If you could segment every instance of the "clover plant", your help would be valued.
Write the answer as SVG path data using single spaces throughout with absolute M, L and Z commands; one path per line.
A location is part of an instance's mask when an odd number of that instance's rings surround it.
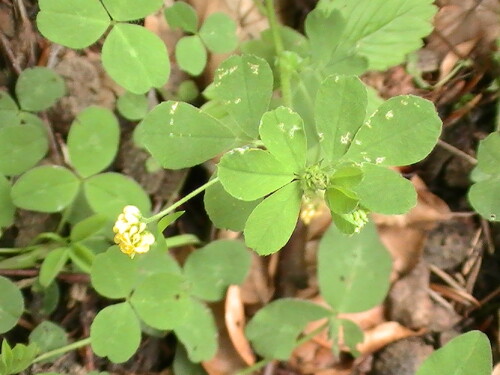
M 239 374 L 250 373 L 272 360 L 287 360 L 295 347 L 326 328 L 337 354 L 342 343 L 356 356 L 364 334 L 358 326 L 338 314 L 362 312 L 383 302 L 390 284 L 391 259 L 369 218 L 369 213 L 404 214 L 416 204 L 415 188 L 394 168 L 419 162 L 431 152 L 441 132 L 441 122 L 431 101 L 407 94 L 383 100 L 357 77 L 368 70 L 382 70 L 403 62 L 405 55 L 419 48 L 430 29 L 436 9 L 431 0 L 322 0 L 306 18 L 304 35 L 278 23 L 272 0 L 258 4 L 271 25 L 256 39 L 239 44 L 234 20 L 223 13 L 210 14 L 201 25 L 194 8 L 181 0 L 163 9 L 163 0 L 39 0 L 38 29 L 49 41 L 78 50 L 102 42 L 102 63 L 108 75 L 126 90 L 117 100 L 116 110 L 129 121 L 140 121 L 132 135 L 136 144 L 147 151 L 158 168 L 183 169 L 214 160 L 215 172 L 206 183 L 167 207 L 153 212 L 150 197 L 135 180 L 113 170 L 120 140 L 119 120 L 111 110 L 92 105 L 81 111 L 71 125 L 64 147 L 63 163 L 40 163 L 49 150 L 50 131 L 35 113 L 49 109 L 65 92 L 63 80 L 50 69 L 38 67 L 24 70 L 15 84 L 15 96 L 0 92 L 0 228 L 12 226 L 16 208 L 61 215 L 57 231 L 38 234 L 27 247 L 0 249 L 0 269 L 40 268 L 31 292 L 44 294 L 43 321 L 30 333 L 28 345 L 1 343 L 0 374 L 15 374 L 38 362 L 50 362 L 66 352 L 89 344 L 95 354 L 118 364 L 129 360 L 138 350 L 143 332 L 160 337 L 173 332 L 179 340 L 173 366 L 177 373 L 200 373 L 195 363 L 211 359 L 217 351 L 217 327 L 208 303 L 222 300 L 229 286 L 244 281 L 250 267 L 252 250 L 262 256 L 278 252 L 289 240 L 299 219 L 307 223 L 324 201 L 331 212 L 332 224 L 320 241 L 318 253 L 318 284 L 325 306 L 293 298 L 279 299 L 264 306 L 250 320 L 244 332 L 261 360 Z M 65 330 L 48 320 L 58 301 L 57 279 L 61 272 L 88 272 L 92 288 L 109 302 L 92 321 L 89 337 L 69 344 Z M 200 109 L 182 100 L 199 95 L 187 80 L 176 97 L 151 107 L 150 96 L 162 97 L 171 69 L 166 44 L 140 21 L 160 11 L 171 28 L 177 28 L 186 33 L 175 46 L 175 59 L 180 68 L 194 77 L 204 72 L 208 53 L 229 53 L 239 47 L 242 54 L 229 56 L 215 71 L 213 82 L 202 92 L 207 101 Z M 219 240 L 207 243 L 192 252 L 182 266 L 168 253 L 168 248 L 185 244 L 201 245 L 201 240 L 190 234 L 164 238 L 163 231 L 184 213 L 176 209 L 202 191 L 207 214 L 216 227 L 243 233 L 244 240 Z M 491 356 L 486 337 L 476 331 L 458 337 L 430 357 L 417 373 L 491 374 Z M 475 210 L 488 220 L 499 221 L 498 199 L 500 139 L 496 131 L 480 143 L 469 199 Z M 17 323 L 25 308 L 22 293 L 13 281 L 0 276 L 0 333 L 9 332 Z M 305 326 L 315 320 L 325 320 L 318 329 L 301 337 Z

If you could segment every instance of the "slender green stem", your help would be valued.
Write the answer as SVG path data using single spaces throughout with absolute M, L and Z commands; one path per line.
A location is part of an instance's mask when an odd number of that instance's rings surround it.
M 90 342 L 91 342 L 90 337 L 75 342 L 66 346 L 47 352 L 42 354 L 34 359 L 32 363 L 40 362 L 41 361 L 56 355 L 62 354 L 82 347 L 90 344 Z
M 160 219 L 180 206 L 198 194 L 202 192 L 212 185 L 218 182 L 220 178 L 216 177 L 206 183 L 193 191 L 175 203 L 165 209 L 154 215 L 149 218 L 145 218 L 144 221 L 146 223 L 150 223 L 156 221 Z
M 265 366 L 269 363 L 273 361 L 273 359 L 264 359 L 260 361 L 251 366 L 248 367 L 243 370 L 242 370 L 235 374 L 237 375 L 241 375 L 250 374 L 256 371 Z
M 288 68 L 285 67 L 283 63 L 284 53 L 285 52 L 280 30 L 275 11 L 274 4 L 274 0 L 265 0 L 267 15 L 269 22 L 270 28 L 272 33 L 275 50 L 278 61 L 278 67 L 280 76 L 282 96 L 283 100 L 285 106 L 291 107 L 292 103 L 290 72 Z

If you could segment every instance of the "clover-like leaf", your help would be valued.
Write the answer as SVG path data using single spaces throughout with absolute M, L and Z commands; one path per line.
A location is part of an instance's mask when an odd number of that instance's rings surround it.
M 500 221 L 500 203 L 498 198 L 500 195 L 500 175 L 498 175 L 488 179 L 480 181 L 471 186 L 468 194 L 468 198 L 473 208 L 482 216 L 488 220 L 495 221 Z
M 181 38 L 177 43 L 175 49 L 175 55 L 177 63 L 182 70 L 193 76 L 197 76 L 203 72 L 207 62 L 207 52 L 198 34 Z
M 118 121 L 112 112 L 105 108 L 94 106 L 90 106 L 80 112 L 71 126 L 67 141 L 69 156 L 72 164 L 80 175 L 85 178 L 100 172 L 108 166 L 113 160 L 118 150 L 119 136 L 120 131 Z
M 339 313 L 351 313 L 365 311 L 375 306 L 383 300 L 389 287 L 389 280 L 392 264 L 391 258 L 384 246 L 380 242 L 376 229 L 372 223 L 368 223 L 360 233 L 353 237 L 343 234 L 332 224 L 320 242 L 318 257 L 318 278 L 321 294 L 334 310 Z
M 364 334 L 360 327 L 350 319 L 344 319 L 332 318 L 330 322 L 329 333 L 330 337 L 333 341 L 332 349 L 334 350 L 334 354 L 339 355 L 342 346 L 347 346 L 350 350 L 351 354 L 356 357 L 360 355 L 360 353 L 357 349 L 357 345 L 363 342 Z
M 218 345 L 217 339 L 218 335 L 215 323 L 211 310 L 197 300 L 191 299 L 191 305 L 186 320 L 186 324 L 179 325 L 174 330 L 178 338 L 184 345 L 187 351 L 189 359 L 194 362 L 199 362 L 211 359 L 216 353 Z
M 251 213 L 245 225 L 244 235 L 246 244 L 253 249 L 260 255 L 265 255 L 273 253 L 277 251 L 286 244 L 295 228 L 300 211 L 302 194 L 299 181 L 295 181 L 283 187 L 262 201 Z
M 273 156 L 283 164 L 293 166 L 294 170 L 299 173 L 305 169 L 307 152 L 307 142 L 305 134 L 303 121 L 298 114 L 285 107 L 280 107 L 264 114 L 262 118 L 259 130 L 262 142 Z
M 18 115 L 19 113 L 19 109 L 16 103 L 12 98 L 7 92 L 0 92 L 0 129 L 5 126 L 18 125 L 20 124 L 20 120 Z
M 28 111 L 41 111 L 46 109 L 53 105 L 60 98 L 65 94 L 65 85 L 62 77 L 52 70 L 44 67 L 34 67 L 23 71 L 17 80 L 15 89 L 18 100 L 22 109 Z
M 496 175 L 500 175 L 499 161 L 500 159 L 500 132 L 493 132 L 487 137 L 479 143 L 478 152 L 477 151 L 478 168 L 482 171 L 488 174 Z
M 196 11 L 192 6 L 185 2 L 184 1 L 174 2 L 173 5 L 165 9 L 165 16 L 168 23 L 171 28 L 179 28 L 184 31 L 192 33 L 196 33 L 198 26 L 198 17 Z
M 240 200 L 234 197 L 226 191 L 220 182 L 210 186 L 205 192 L 204 199 L 205 208 L 210 219 L 217 228 L 228 229 L 234 231 L 243 231 L 246 222 L 253 209 L 261 202 L 261 198 L 253 201 L 246 201 Z
M 215 73 L 214 81 L 211 87 L 212 98 L 223 102 L 225 110 L 233 117 L 243 133 L 252 139 L 257 139 L 260 120 L 264 112 L 268 110 L 269 104 L 271 99 L 273 86 L 273 77 L 271 69 L 268 63 L 264 60 L 252 55 L 244 55 L 240 56 L 232 56 L 221 63 Z
M 83 188 L 85 196 L 90 206 L 95 213 L 102 214 L 111 219 L 115 219 L 126 205 L 133 205 L 139 208 L 142 213 L 147 215 L 151 208 L 151 203 L 148 195 L 136 181 L 122 174 L 110 172 L 96 175 L 89 178 L 83 182 Z
M 119 84 L 129 91 L 136 94 L 143 94 L 153 87 L 161 87 L 167 82 L 170 72 L 170 63 L 165 45 L 161 39 L 155 34 L 141 26 L 127 23 L 120 23 L 115 25 L 107 37 L 102 49 L 102 61 L 107 73 Z
M 220 122 L 202 111 L 186 103 L 169 101 L 157 105 L 143 120 L 139 126 L 137 135 L 141 143 L 164 168 L 177 169 L 197 165 L 229 149 L 235 142 L 235 135 Z
M 41 353 L 45 353 L 57 349 L 61 348 L 68 344 L 68 339 L 66 331 L 60 326 L 50 321 L 43 321 L 33 329 L 29 336 L 30 345 L 35 344 Z M 41 363 L 48 363 L 53 362 L 64 354 L 60 353 L 41 361 Z
M 344 158 L 351 161 L 398 166 L 411 164 L 419 161 L 429 154 L 435 145 L 441 132 L 441 121 L 438 116 L 432 102 L 419 97 L 408 95 L 404 95 L 391 98 L 382 104 L 363 125 L 356 134 Z
M 114 299 L 125 298 L 129 295 L 136 283 L 138 276 L 137 263 L 119 251 L 116 246 L 111 246 L 105 253 L 97 255 L 93 262 L 91 270 L 91 277 L 92 285 L 98 293 L 105 297 Z
M 118 304 L 107 306 L 98 313 L 94 319 L 90 328 L 90 334 L 91 344 L 93 352 L 102 357 L 108 357 L 113 363 L 121 363 L 127 361 L 135 353 L 139 346 L 141 337 L 141 333 L 139 321 L 134 311 L 128 302 L 124 302 Z
M 24 301 L 20 289 L 11 281 L 7 278 L 0 276 L 0 333 L 4 333 L 8 331 L 16 325 L 24 310 Z
M 76 0 L 39 0 L 40 11 L 37 16 L 37 26 L 43 36 L 56 43 L 61 44 L 67 47 L 78 49 L 84 48 L 96 42 L 105 32 L 111 22 L 108 14 L 99 0 L 88 0 L 84 1 Z
M 236 24 L 226 13 L 217 12 L 209 15 L 204 22 L 200 29 L 199 34 L 200 37 L 211 52 L 218 53 L 227 53 L 232 51 L 237 47 L 238 41 L 236 33 Z
M 163 1 L 161 0 L 142 0 L 139 2 L 135 0 L 101 0 L 114 21 L 130 21 L 143 18 L 161 8 Z
M 135 121 L 140 120 L 144 118 L 148 111 L 148 100 L 146 96 L 142 95 L 134 94 L 130 92 L 126 92 L 118 98 L 116 105 L 118 110 L 122 116 L 129 120 Z
M 163 330 L 174 329 L 186 323 L 186 321 L 192 307 L 192 302 L 188 292 L 188 287 L 185 278 L 178 274 L 168 273 L 155 273 L 145 278 L 136 288 L 130 300 L 132 305 L 141 319 L 147 324 L 154 328 Z
M 357 193 L 362 205 L 372 211 L 378 213 L 390 215 L 402 214 L 407 212 L 417 204 L 417 194 L 411 182 L 399 173 L 385 167 L 369 164 L 364 164 L 363 169 L 364 176 L 362 182 L 354 189 Z
M 41 166 L 30 170 L 21 176 L 12 187 L 11 196 L 14 203 L 17 207 L 29 210 L 44 212 L 59 212 L 69 205 L 75 198 L 79 190 L 80 182 L 76 176 L 66 168 L 55 166 Z
M 429 375 L 442 374 L 465 375 L 471 374 L 478 375 L 490 375 L 492 372 L 492 359 L 490 343 L 486 335 L 478 331 L 472 331 L 454 338 L 443 347 L 433 353 L 428 357 L 417 371 L 415 375 Z
M 12 176 L 20 174 L 26 171 L 34 166 L 44 157 L 48 150 L 48 144 L 47 135 L 44 129 L 34 125 L 26 124 L 28 125 L 20 125 L 0 127 L 0 148 L 2 151 L 0 155 L 0 173 L 8 176 Z
M 323 158 L 328 162 L 335 161 L 345 154 L 349 147 L 352 140 L 363 123 L 366 115 L 367 95 L 364 84 L 355 76 L 341 76 L 335 75 L 329 77 L 323 81 L 316 96 L 315 107 L 315 117 L 317 130 L 320 135 L 320 144 Z
M 257 312 L 257 313 L 248 324 L 245 331 L 246 335 L 251 342 L 256 352 L 265 358 L 283 360 L 288 360 L 297 343 L 297 337 L 305 327 L 307 323 L 321 319 L 330 315 L 331 311 L 319 305 L 307 301 L 294 299 L 279 299 L 268 304 Z
M 280 162 L 269 152 L 261 149 L 243 148 L 238 148 L 226 153 L 221 159 L 218 165 L 218 175 L 225 190 L 236 198 L 241 200 L 252 201 L 262 197 L 280 188 L 292 180 L 295 176 L 293 166 L 285 165 Z
M 11 196 L 11 186 L 8 180 L 4 176 L 0 175 L 0 207 L 3 207 L 0 211 L 0 228 L 4 228 L 12 225 L 14 221 L 15 207 L 12 201 Z
M 243 243 L 238 241 L 226 240 L 221 240 L 212 242 L 206 246 L 191 253 L 184 266 L 184 274 L 188 280 L 192 283 L 192 294 L 201 299 L 208 301 L 216 301 L 223 297 L 227 287 L 232 284 L 240 284 L 244 279 L 248 271 L 250 264 L 250 255 Z

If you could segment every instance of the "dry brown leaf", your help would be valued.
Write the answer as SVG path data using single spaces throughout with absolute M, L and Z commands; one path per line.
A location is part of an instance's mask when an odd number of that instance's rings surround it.
M 500 375 L 500 363 L 499 363 L 494 367 L 492 375 Z
M 265 304 L 271 299 L 274 289 L 268 275 L 267 269 L 264 263 L 264 259 L 258 256 L 255 252 L 251 252 L 252 260 L 249 273 L 241 286 L 241 297 L 244 304 Z
M 217 330 L 219 334 L 218 339 L 218 349 L 216 355 L 211 360 L 202 362 L 202 366 L 209 375 L 232 375 L 241 370 L 247 367 L 245 363 L 236 350 L 229 335 L 226 325 L 225 310 L 225 302 L 221 301 L 210 305 L 216 322 Z
M 398 340 L 408 337 L 420 335 L 424 332 L 422 331 L 414 331 L 407 328 L 396 322 L 385 322 L 368 331 L 365 331 L 364 341 L 357 345 L 357 349 L 363 354 L 367 354 L 375 352 L 387 345 Z
M 239 286 L 233 285 L 228 288 L 225 305 L 225 321 L 229 336 L 236 350 L 240 356 L 245 362 L 249 366 L 255 363 L 255 357 L 244 332 L 245 324 L 245 314 Z
M 443 80 L 448 76 L 455 66 L 457 62 L 468 56 L 477 43 L 477 39 L 472 39 L 474 40 L 469 40 L 456 45 L 454 49 L 446 54 L 441 63 L 440 68 L 439 81 Z

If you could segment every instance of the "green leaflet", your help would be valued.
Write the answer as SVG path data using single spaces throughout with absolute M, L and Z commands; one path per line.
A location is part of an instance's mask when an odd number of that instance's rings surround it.
M 164 168 L 177 169 L 197 165 L 231 148 L 236 140 L 234 134 L 220 122 L 211 116 L 187 103 L 169 101 L 157 105 L 141 122 L 137 131 L 137 136 L 140 142 Z

